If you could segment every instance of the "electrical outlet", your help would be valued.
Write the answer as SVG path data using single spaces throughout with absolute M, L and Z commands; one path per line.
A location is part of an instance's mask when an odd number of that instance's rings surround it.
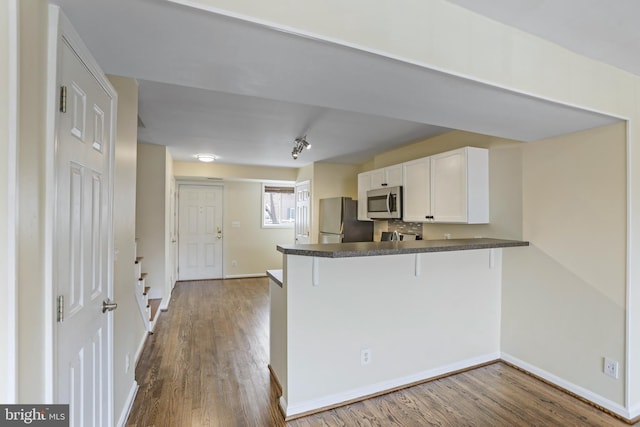
M 604 374 L 613 378 L 618 379 L 618 362 L 609 358 L 605 357 L 604 360 L 604 366 L 603 368 Z
M 362 349 L 361 352 L 360 358 L 361 366 L 368 365 L 371 361 L 371 349 Z
M 444 239 L 451 239 L 452 236 L 451 233 L 444 233 Z

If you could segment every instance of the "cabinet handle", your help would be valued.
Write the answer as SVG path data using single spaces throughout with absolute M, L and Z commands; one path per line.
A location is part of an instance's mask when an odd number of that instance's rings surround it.
M 389 184 L 385 183 L 380 184 L 383 186 L 387 186 Z

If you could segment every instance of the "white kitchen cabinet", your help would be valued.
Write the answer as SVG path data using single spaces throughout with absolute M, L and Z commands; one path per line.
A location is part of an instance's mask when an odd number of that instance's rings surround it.
M 429 221 L 431 214 L 431 169 L 430 165 L 431 161 L 430 157 L 427 157 L 407 162 L 402 165 L 404 170 L 403 195 L 403 221 L 412 222 L 424 222 Z
M 367 217 L 367 191 L 371 189 L 371 172 L 366 172 L 358 174 L 358 220 L 363 221 L 372 220 Z
M 403 168 L 401 164 L 391 166 L 370 171 L 371 185 L 371 189 L 383 188 L 384 187 L 401 186 L 403 183 Z
M 446 223 L 489 223 L 489 198 L 488 149 L 470 147 L 465 147 L 404 163 L 404 212 L 403 221 Z
M 483 148 L 469 147 L 464 147 L 459 149 L 431 156 L 431 208 L 434 222 L 457 223 L 489 223 L 489 185 L 488 150 Z

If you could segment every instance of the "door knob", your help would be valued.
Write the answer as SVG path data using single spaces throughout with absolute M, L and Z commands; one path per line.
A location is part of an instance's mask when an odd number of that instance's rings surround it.
M 113 302 L 108 299 L 106 299 L 103 301 L 102 308 L 102 312 L 104 313 L 108 311 L 112 311 L 116 309 L 117 307 L 117 303 Z
M 222 239 L 222 231 L 220 227 L 217 227 L 217 237 L 218 239 Z

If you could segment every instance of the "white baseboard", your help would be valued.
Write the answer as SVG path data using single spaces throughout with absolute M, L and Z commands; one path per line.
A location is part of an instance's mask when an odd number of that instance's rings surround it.
M 138 388 L 139 387 L 136 381 L 134 381 L 128 395 L 124 405 L 123 410 L 120 416 L 116 425 L 119 427 L 124 427 L 126 423 L 137 394 Z
M 168 309 L 172 294 L 171 292 L 169 295 L 163 298 L 160 304 L 159 309 L 159 310 L 163 311 L 167 311 Z
M 632 415 L 633 411 L 628 410 L 622 405 L 612 401 L 582 387 L 557 376 L 537 367 L 505 353 L 501 353 L 501 359 L 549 382 L 587 400 L 628 420 L 633 419 L 636 415 Z M 640 409 L 640 405 L 639 407 L 634 408 L 637 414 Z
M 143 334 L 142 338 L 136 351 L 134 359 L 135 361 L 134 370 L 139 360 L 139 358 L 144 348 L 144 346 L 149 335 L 148 331 L 145 330 Z
M 281 411 L 283 414 L 287 414 L 287 403 L 286 399 L 282 396 L 280 396 L 279 400 L 279 404 Z
M 266 271 L 265 273 L 257 274 L 247 274 L 229 275 L 225 275 L 224 277 L 225 279 L 244 278 L 267 277 Z
M 628 419 L 631 420 L 633 420 L 640 416 L 640 404 L 639 404 L 632 406 L 629 410 L 629 415 Z
M 493 353 L 476 357 L 403 377 L 391 380 L 365 386 L 316 399 L 289 404 L 282 397 L 280 400 L 280 405 L 287 417 L 292 417 L 300 414 L 319 411 L 331 407 L 347 402 L 366 399 L 370 396 L 377 395 L 381 393 L 438 377 L 447 374 L 461 370 L 467 369 L 500 359 L 500 353 Z

